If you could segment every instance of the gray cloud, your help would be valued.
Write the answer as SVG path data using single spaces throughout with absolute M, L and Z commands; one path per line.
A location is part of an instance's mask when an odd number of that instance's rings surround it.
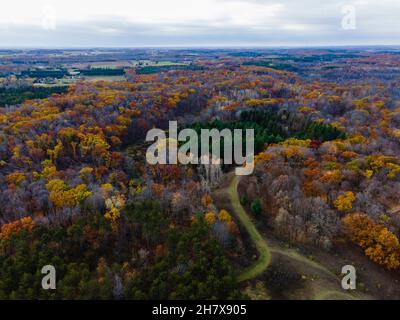
M 107 17 L 95 17 L 87 21 L 72 22 L 60 21 L 55 30 L 44 30 L 36 25 L 13 25 L 0 27 L 0 42 L 2 46 L 48 47 L 53 46 L 204 46 L 211 45 L 218 46 L 241 45 L 340 45 L 383 44 L 400 44 L 399 32 L 400 28 L 400 22 L 398 18 L 400 11 L 400 4 L 396 1 L 385 0 L 377 1 L 330 1 L 322 2 L 314 0 L 293 1 L 287 0 L 274 1 L 260 0 L 248 0 L 252 4 L 278 4 L 282 7 L 276 14 L 260 22 L 241 25 L 232 22 L 229 16 L 216 18 L 212 20 L 196 19 L 184 22 L 180 21 L 165 23 L 154 20 L 139 23 L 113 14 Z M 356 10 L 356 18 L 357 28 L 353 30 L 343 30 L 341 26 L 342 15 L 341 11 L 342 5 L 353 4 Z M 234 1 L 228 0 L 222 0 L 225 6 L 229 6 Z

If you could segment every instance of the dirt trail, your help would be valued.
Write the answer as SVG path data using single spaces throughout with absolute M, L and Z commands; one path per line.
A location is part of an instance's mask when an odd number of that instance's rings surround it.
M 231 205 L 234 211 L 236 216 L 249 234 L 255 244 L 257 249 L 259 253 L 259 258 L 257 262 L 241 273 L 239 277 L 239 281 L 243 281 L 248 280 L 254 278 L 265 271 L 270 263 L 271 259 L 271 256 L 268 245 L 266 241 L 258 231 L 248 215 L 247 214 L 240 203 L 239 196 L 238 198 L 237 188 L 240 180 L 239 180 L 238 176 L 234 176 L 227 190 L 231 203 Z
M 229 184 L 215 191 L 219 198 L 225 198 L 229 199 L 230 205 L 233 211 L 233 213 L 248 233 L 254 243 L 259 254 L 259 258 L 256 262 L 241 273 L 238 278 L 239 282 L 254 279 L 265 271 L 271 263 L 271 255 L 276 254 L 282 255 L 304 265 L 312 269 L 317 270 L 335 282 L 339 281 L 338 276 L 319 263 L 308 258 L 295 250 L 269 245 L 266 239 L 259 232 L 253 222 L 251 217 L 247 214 L 240 202 L 237 190 L 240 181 L 240 177 L 236 176 L 232 173 L 228 173 L 226 178 L 229 180 Z M 336 299 L 368 299 L 371 298 L 361 293 L 353 292 L 349 293 L 328 288 L 321 288 L 314 296 L 315 300 Z

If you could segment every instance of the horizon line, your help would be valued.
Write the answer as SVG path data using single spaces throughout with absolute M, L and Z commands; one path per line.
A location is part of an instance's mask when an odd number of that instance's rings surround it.
M 16 45 L 10 46 L 4 45 L 0 45 L 0 50 L 31 49 L 31 50 L 40 49 L 243 49 L 284 48 L 302 49 L 313 48 L 385 48 L 389 47 L 393 48 L 400 49 L 400 43 L 398 44 L 356 44 L 352 45 L 348 44 L 324 44 L 302 45 L 281 45 L 277 44 L 269 45 L 253 44 L 231 45 L 216 45 L 212 44 L 200 45 L 138 45 L 130 46 L 108 45 L 104 45 L 82 46 L 78 45 L 54 46 L 22 46 Z

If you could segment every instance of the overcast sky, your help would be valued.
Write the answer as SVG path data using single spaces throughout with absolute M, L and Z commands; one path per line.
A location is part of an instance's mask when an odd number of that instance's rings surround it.
M 400 44 L 400 0 L 224 0 L 10 0 L 3 0 L 0 10 L 0 46 L 5 47 L 25 46 L 30 47 L 113 46 L 254 46 L 288 45 L 293 46 L 326 45 L 363 45 Z

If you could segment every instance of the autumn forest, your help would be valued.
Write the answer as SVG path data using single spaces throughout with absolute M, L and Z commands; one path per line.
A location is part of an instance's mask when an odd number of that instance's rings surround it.
M 0 299 L 341 299 L 400 299 L 400 52 L 395 49 L 374 47 L 370 48 L 270 49 L 148 49 L 90 50 L 6 50 L 0 54 Z M 167 129 L 171 120 L 178 122 L 179 128 L 255 129 L 255 169 L 250 176 L 235 176 L 231 165 L 151 164 L 146 163 L 146 133 L 153 128 Z M 357 290 L 344 291 L 341 286 L 341 268 L 351 264 L 357 269 Z M 57 290 L 42 290 L 42 267 L 50 264 L 57 269 Z

